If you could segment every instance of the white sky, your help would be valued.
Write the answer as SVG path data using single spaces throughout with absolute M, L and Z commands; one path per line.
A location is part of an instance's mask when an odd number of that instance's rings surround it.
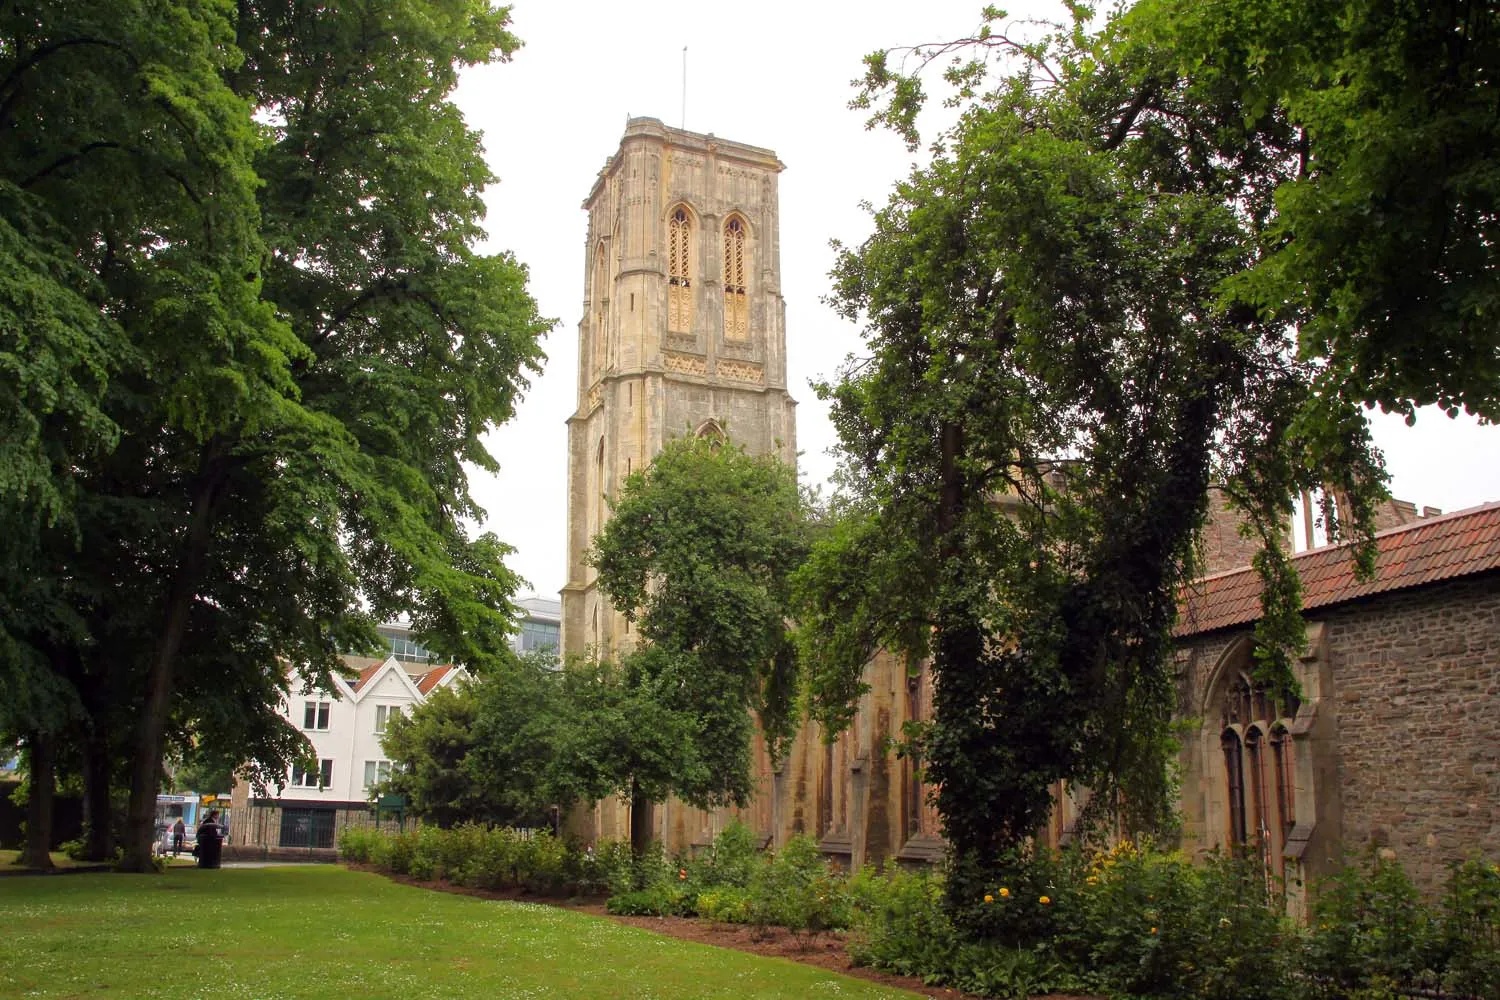
M 921 4 L 883 0 L 773 0 L 744 4 L 515 0 L 512 27 L 526 43 L 513 62 L 468 71 L 456 95 L 471 127 L 484 131 L 488 162 L 501 181 L 487 191 L 489 250 L 510 250 L 531 269 L 530 288 L 544 314 L 560 321 L 543 346 L 549 359 L 512 420 L 489 439 L 502 470 L 498 477 L 474 473 L 474 493 L 489 515 L 485 525 L 517 550 L 508 563 L 529 582 L 522 590 L 553 597 L 565 581 L 566 427 L 576 403 L 577 326 L 583 307 L 586 217 L 580 206 L 600 168 L 617 147 L 627 116 L 653 116 L 673 125 L 773 149 L 787 166 L 780 183 L 783 294 L 787 304 L 788 378 L 798 409 L 799 467 L 805 479 L 821 484 L 832 469 L 833 430 L 807 383 L 834 372 L 845 355 L 860 348 L 859 331 L 819 301 L 828 292 L 832 237 L 856 244 L 870 231 L 860 200 L 883 204 L 893 183 L 907 173 L 914 158 L 890 132 L 864 130 L 865 113 L 847 109 L 863 55 L 875 49 L 967 35 L 977 26 L 982 0 L 930 0 Z M 1423 413 L 1414 429 L 1377 414 L 1375 434 L 1386 455 L 1395 496 L 1449 511 L 1500 498 L 1500 429 Z M 1049 8 L 1026 0 L 1008 5 L 1013 14 Z M 688 46 L 686 112 L 683 116 L 682 46 Z

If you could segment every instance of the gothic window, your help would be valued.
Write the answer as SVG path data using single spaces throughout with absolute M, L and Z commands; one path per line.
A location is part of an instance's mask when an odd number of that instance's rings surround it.
M 1232 729 L 1226 729 L 1220 738 L 1224 753 L 1229 797 L 1229 811 L 1230 839 L 1234 845 L 1243 845 L 1247 842 L 1245 815 L 1245 802 L 1243 782 L 1243 753 L 1239 734 Z
M 1267 686 L 1253 681 L 1247 674 L 1237 670 L 1232 673 L 1221 700 L 1221 740 L 1228 797 L 1229 841 L 1236 851 L 1253 852 L 1274 875 L 1283 873 L 1282 853 L 1289 832 L 1295 824 L 1295 801 L 1289 724 L 1297 709 L 1297 699 L 1290 695 L 1278 699 Z
M 594 526 L 592 534 L 597 535 L 604 527 L 603 522 L 605 489 L 604 464 L 605 453 L 604 439 L 600 437 L 596 457 L 596 469 L 594 507 Z
M 1277 820 L 1284 841 L 1295 824 L 1294 776 L 1291 737 L 1285 726 L 1278 723 L 1272 730 L 1270 739 L 1276 796 Z
M 725 300 L 725 338 L 732 340 L 747 340 L 749 333 L 746 246 L 747 228 L 740 216 L 731 216 L 725 226 L 723 236 L 723 276 Z
M 727 437 L 721 424 L 716 419 L 709 419 L 700 424 L 695 433 L 695 437 L 706 439 L 716 446 L 722 443 Z
M 592 289 L 593 311 L 593 336 L 592 373 L 596 376 L 602 371 L 606 360 L 608 271 L 605 245 L 601 242 L 596 249 Z
M 685 207 L 679 206 L 671 212 L 668 223 L 668 309 L 667 324 L 669 332 L 691 333 L 692 311 L 692 221 Z

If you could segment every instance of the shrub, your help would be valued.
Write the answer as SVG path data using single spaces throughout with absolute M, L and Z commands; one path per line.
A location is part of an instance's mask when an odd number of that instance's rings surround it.
M 1028 1000 L 1033 996 L 1061 990 L 1071 990 L 1079 986 L 1076 978 L 1067 976 L 1047 948 L 1029 949 L 1012 948 L 994 942 L 981 941 L 962 944 L 954 957 L 951 968 L 944 977 L 945 982 L 965 992 L 1008 1000 Z
M 383 836 L 378 830 L 366 827 L 347 827 L 339 833 L 337 842 L 338 854 L 341 859 L 347 862 L 362 864 L 371 862 L 372 853 Z
M 853 916 L 848 946 L 853 964 L 870 966 L 906 975 L 918 976 L 934 986 L 946 981 L 960 947 L 958 934 L 943 906 L 944 879 L 936 872 L 904 870 L 889 860 L 881 873 L 867 866 L 850 881 L 848 890 Z
M 783 848 L 755 872 L 750 889 L 749 921 L 759 926 L 783 926 L 795 932 L 806 931 L 812 933 L 849 926 L 850 910 L 844 877 L 822 856 L 816 843 L 808 836 L 800 835 L 790 839 Z
M 1500 997 L 1500 865 L 1471 860 L 1451 866 L 1446 894 L 1442 902 L 1441 931 L 1444 964 L 1447 971 L 1445 987 L 1450 993 L 1480 997 Z
M 371 852 L 370 859 L 371 863 L 394 874 L 405 875 L 409 874 L 417 840 L 417 831 L 406 831 L 393 835 L 386 835 L 377 840 Z
M 578 890 L 585 894 L 607 893 L 612 894 L 628 892 L 634 887 L 635 871 L 629 843 L 622 841 L 600 841 L 591 852 L 584 852 L 579 855 L 578 868 Z
M 1441 965 L 1441 938 L 1435 921 L 1404 871 L 1394 859 L 1383 857 L 1372 848 L 1358 863 L 1347 863 L 1319 885 L 1303 958 L 1303 968 L 1315 996 L 1332 998 L 1356 995 L 1375 997 L 1434 986 L 1440 975 L 1433 968 Z
M 748 889 L 756 873 L 764 863 L 764 857 L 757 848 L 755 834 L 743 823 L 735 819 L 721 831 L 708 853 L 700 862 L 702 882 L 706 885 L 721 886 Z
M 532 892 L 555 895 L 561 893 L 565 883 L 566 855 L 566 844 L 547 831 L 541 830 L 521 839 L 516 852 L 515 873 L 517 885 Z
M 697 894 L 696 909 L 698 915 L 706 919 L 727 923 L 745 924 L 750 922 L 750 894 L 748 889 L 725 885 L 703 890 Z
M 421 880 L 443 879 L 445 873 L 441 863 L 442 848 L 443 842 L 449 837 L 449 832 L 434 826 L 422 825 L 415 830 L 410 858 L 408 863 L 407 872 L 411 877 Z
M 693 912 L 694 899 L 687 891 L 664 885 L 659 885 L 646 889 L 633 891 L 611 896 L 606 904 L 606 909 L 610 914 L 633 916 L 690 916 Z

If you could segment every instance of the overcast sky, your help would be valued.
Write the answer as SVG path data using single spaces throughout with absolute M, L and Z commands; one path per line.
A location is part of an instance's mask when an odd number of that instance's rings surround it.
M 863 113 L 846 108 L 864 54 L 875 49 L 967 35 L 979 23 L 979 0 L 929 0 L 923 3 L 764 0 L 746 4 L 516 0 L 512 27 L 525 43 L 513 62 L 467 71 L 456 97 L 471 126 L 483 130 L 489 164 L 501 181 L 487 190 L 489 250 L 510 250 L 530 268 L 532 294 L 558 325 L 543 345 L 549 359 L 510 423 L 492 435 L 489 445 L 503 468 L 498 477 L 475 473 L 474 492 L 489 514 L 485 526 L 517 549 L 509 564 L 529 582 L 522 592 L 554 597 L 565 580 L 566 420 L 575 410 L 577 331 L 583 300 L 586 219 L 581 204 L 604 161 L 617 147 L 628 116 L 653 116 L 669 124 L 773 149 L 787 166 L 780 183 L 783 294 L 787 304 L 788 382 L 798 408 L 799 467 L 805 480 L 821 484 L 832 469 L 832 428 L 807 383 L 833 373 L 844 356 L 860 348 L 859 331 L 824 306 L 834 238 L 856 244 L 871 228 L 861 200 L 883 204 L 893 183 L 907 173 L 914 158 L 891 133 L 865 131 Z M 1500 429 L 1423 413 L 1414 430 L 1393 418 L 1377 418 L 1376 437 L 1386 454 L 1395 496 L 1450 511 L 1500 498 Z M 1011 14 L 1049 10 L 1044 4 L 1012 3 Z M 683 97 L 683 46 L 688 47 L 685 115 Z

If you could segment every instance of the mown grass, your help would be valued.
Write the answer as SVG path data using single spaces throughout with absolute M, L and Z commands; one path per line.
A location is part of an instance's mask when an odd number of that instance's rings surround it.
M 94 864 L 90 862 L 75 862 L 62 852 L 54 851 L 49 854 L 53 864 L 57 868 L 62 869 Z M 0 850 L 0 869 L 15 866 L 20 856 L 20 850 Z
M 535 904 L 477 900 L 399 885 L 375 875 L 319 866 L 254 869 L 175 870 L 159 875 L 82 874 L 63 878 L 27 877 L 0 879 L 0 925 L 7 941 L 0 951 L 0 998 L 140 997 L 278 1000 L 291 997 L 416 998 L 792 998 L 796 997 L 897 998 L 913 994 L 791 963 L 672 939 L 596 917 Z

